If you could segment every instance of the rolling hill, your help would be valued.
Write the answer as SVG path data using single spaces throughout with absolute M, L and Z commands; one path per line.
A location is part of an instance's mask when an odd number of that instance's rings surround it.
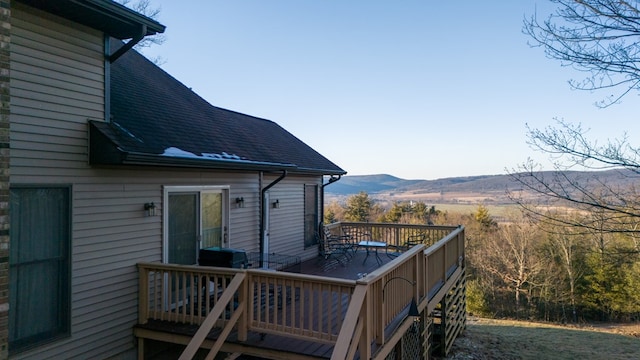
M 386 174 L 369 175 L 344 176 L 337 182 L 325 187 L 325 196 L 327 200 L 336 199 L 340 200 L 363 191 L 369 194 L 372 198 L 391 201 L 424 201 L 432 203 L 485 203 L 504 204 L 512 202 L 507 197 L 507 191 L 521 191 L 521 185 L 513 179 L 512 175 L 489 175 L 447 178 L 432 180 L 407 180 Z M 610 186 L 628 187 L 640 185 L 640 175 L 627 170 L 609 170 L 605 171 L 572 171 L 560 173 L 552 171 L 537 173 L 549 180 L 561 173 L 566 178 L 565 183 L 572 182 L 583 182 L 588 181 L 592 184 L 606 183 Z

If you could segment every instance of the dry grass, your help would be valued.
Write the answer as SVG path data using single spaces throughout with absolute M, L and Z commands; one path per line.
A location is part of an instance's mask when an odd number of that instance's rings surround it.
M 593 326 L 562 326 L 549 324 L 519 321 L 482 319 L 476 318 L 469 318 L 467 328 L 454 344 L 450 355 L 447 359 L 471 359 L 476 360 L 495 359 L 499 360 L 510 359 L 640 359 L 640 324 L 628 325 L 617 325 L 613 324 Z

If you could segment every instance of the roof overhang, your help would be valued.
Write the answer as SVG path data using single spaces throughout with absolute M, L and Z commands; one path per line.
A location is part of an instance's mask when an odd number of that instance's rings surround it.
M 190 157 L 170 156 L 132 151 L 127 150 L 125 145 L 117 143 L 113 138 L 112 130 L 107 123 L 99 121 L 89 121 L 89 164 L 94 165 L 121 166 L 154 166 L 188 168 L 210 169 L 236 171 L 262 171 L 269 172 L 286 170 L 291 173 L 314 175 L 343 175 L 347 172 L 339 173 L 333 170 L 302 168 L 294 164 L 266 162 L 262 161 L 218 159 L 207 159 Z
M 141 29 L 145 29 L 144 36 L 154 35 L 165 31 L 165 26 L 152 19 L 138 13 L 118 3 L 108 0 L 13 0 L 36 8 L 101 31 L 113 37 L 121 40 L 134 38 L 140 34 Z

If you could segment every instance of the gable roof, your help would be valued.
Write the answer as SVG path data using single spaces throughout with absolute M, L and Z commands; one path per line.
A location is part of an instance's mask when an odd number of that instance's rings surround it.
M 224 169 L 273 171 L 282 170 L 299 173 L 330 175 L 342 175 L 346 172 L 274 122 L 213 106 L 167 73 L 135 51 L 129 51 L 111 66 L 111 122 L 90 121 L 90 160 L 92 164 L 111 164 L 159 165 Z

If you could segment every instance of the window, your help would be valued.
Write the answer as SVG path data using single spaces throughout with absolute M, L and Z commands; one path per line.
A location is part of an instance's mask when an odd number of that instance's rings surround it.
M 304 219 L 304 223 L 305 239 L 304 244 L 305 248 L 310 247 L 317 244 L 318 241 L 316 235 L 318 228 L 318 185 L 305 185 L 304 195 L 305 199 L 304 210 L 305 208 Z
M 11 238 L 9 263 L 10 271 L 9 300 L 10 304 L 9 317 L 9 351 L 14 353 L 69 334 L 70 320 L 70 189 L 57 187 L 41 188 L 10 188 L 10 234 Z

